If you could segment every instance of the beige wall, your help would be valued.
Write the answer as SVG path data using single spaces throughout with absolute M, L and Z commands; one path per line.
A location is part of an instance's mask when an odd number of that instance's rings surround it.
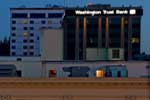
M 41 35 L 41 56 L 42 60 L 46 60 L 57 61 L 62 61 L 63 59 L 63 29 L 43 29 Z

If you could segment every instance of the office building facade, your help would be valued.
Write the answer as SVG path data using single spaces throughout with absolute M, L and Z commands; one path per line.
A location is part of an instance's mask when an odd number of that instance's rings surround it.
M 64 9 L 62 8 L 12 8 L 10 9 L 11 13 L 11 19 L 10 17 L 11 25 L 10 24 L 11 28 L 10 34 L 11 32 L 10 49 L 10 55 L 13 56 L 40 56 L 40 37 L 41 29 L 44 28 L 56 28 L 54 29 L 61 28 L 62 26 L 62 20 L 64 16 Z
M 65 13 L 64 24 L 64 59 L 67 60 L 128 60 L 132 59 L 134 55 L 140 54 L 140 44 L 141 38 L 140 40 L 141 30 L 141 16 L 143 15 L 143 11 L 142 7 L 111 7 L 111 5 L 92 5 L 82 8 L 70 8 L 66 9 Z

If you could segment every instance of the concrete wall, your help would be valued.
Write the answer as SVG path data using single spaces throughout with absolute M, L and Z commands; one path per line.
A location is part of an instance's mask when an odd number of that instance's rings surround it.
M 86 51 L 86 60 L 92 60 L 90 61 L 94 60 L 92 61 L 97 60 L 124 60 L 124 49 L 120 48 L 107 48 L 109 49 L 105 48 L 87 48 Z M 113 58 L 112 53 L 113 55 L 112 50 L 116 50 L 114 49 L 119 49 L 120 53 L 119 51 L 120 55 L 119 53 L 120 57 L 118 58 Z
M 64 68 L 62 67 L 70 67 L 75 66 L 88 67 L 90 68 L 89 73 L 88 71 L 90 77 L 95 77 L 95 74 L 96 70 L 100 68 L 101 66 L 118 64 L 122 64 L 126 65 L 126 66 L 128 70 L 128 77 L 140 77 L 148 75 L 147 70 L 146 72 L 146 67 L 148 63 L 145 61 L 146 62 L 142 61 L 141 62 L 133 61 L 129 62 L 121 61 L 116 61 L 112 62 L 82 62 L 74 63 L 70 62 L 66 63 L 68 62 L 60 63 L 46 63 L 46 72 L 45 74 L 47 75 L 44 75 L 48 77 L 49 70 L 57 70 L 57 76 L 60 77 L 66 77 L 70 74 L 68 72 L 64 72 L 62 69 Z
M 27 60 L 27 58 L 22 58 L 22 61 L 20 61 L 14 60 L 17 58 L 10 58 L 12 59 L 7 58 L 7 60 L 0 61 L 0 64 L 12 64 L 16 66 L 17 70 L 21 70 L 22 72 L 22 77 L 26 77 L 27 78 L 32 77 L 36 78 L 45 77 L 49 77 L 49 70 L 56 70 L 57 72 L 57 77 L 67 77 L 69 74 L 69 72 L 64 72 L 63 68 L 66 67 L 80 66 L 81 67 L 88 67 L 91 69 L 88 71 L 89 77 L 95 77 L 95 74 L 96 70 L 103 66 L 108 65 L 112 65 L 116 64 L 117 65 L 121 64 L 126 65 L 126 66 L 128 70 L 128 77 L 140 77 L 148 75 L 148 71 L 147 71 L 146 67 L 150 62 L 144 61 L 127 61 L 129 62 L 123 61 L 113 61 L 105 62 L 107 61 L 87 62 L 41 62 L 39 59 L 41 58 L 31 57 L 30 60 Z
M 107 60 L 108 58 L 108 50 L 105 48 L 87 48 L 86 51 L 86 60 Z
M 63 30 L 61 29 L 45 29 L 42 31 L 41 38 L 41 56 L 42 60 L 58 61 L 62 61 L 63 59 Z
M 21 70 L 22 76 L 23 77 L 30 78 L 28 77 L 33 78 L 39 78 L 43 75 L 41 74 L 42 72 L 42 67 L 41 62 L 37 61 L 2 61 L 4 62 L 0 62 L 0 64 L 7 64 L 5 65 L 10 64 L 11 64 L 15 65 L 17 70 Z
M 122 48 L 109 48 L 108 51 L 108 56 L 109 54 L 108 59 L 109 60 L 124 60 L 124 49 Z M 119 53 L 120 57 L 118 58 L 113 58 L 113 57 L 112 53 L 113 55 L 112 51 L 116 49 L 120 49 L 119 50 L 120 55 Z

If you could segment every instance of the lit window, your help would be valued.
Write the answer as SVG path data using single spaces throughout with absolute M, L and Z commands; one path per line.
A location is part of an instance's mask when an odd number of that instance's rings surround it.
M 137 38 L 132 38 L 131 41 L 131 43 L 139 43 L 139 39 Z
M 24 33 L 23 34 L 24 37 L 28 37 L 30 35 L 26 32 Z
M 98 78 L 103 77 L 104 77 L 104 71 L 102 70 L 97 70 L 96 73 L 96 77 L 100 77 Z
M 118 49 L 114 50 L 112 50 L 112 58 L 120 58 L 120 50 Z
M 23 19 L 25 20 L 22 20 L 22 24 L 28 24 L 28 20 L 27 19 Z

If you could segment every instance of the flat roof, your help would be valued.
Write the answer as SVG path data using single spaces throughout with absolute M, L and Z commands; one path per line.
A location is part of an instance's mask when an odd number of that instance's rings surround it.
M 10 8 L 10 10 L 63 10 L 66 9 L 61 7 L 59 8 L 53 7 L 51 8 Z

